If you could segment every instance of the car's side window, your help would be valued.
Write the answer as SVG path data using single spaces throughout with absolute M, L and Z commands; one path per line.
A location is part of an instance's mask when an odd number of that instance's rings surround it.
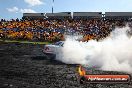
M 63 47 L 64 43 L 62 42 L 57 42 L 53 44 L 59 46 Z
M 64 43 L 62 43 L 59 45 L 63 47 Z
M 54 45 L 60 45 L 61 43 L 62 42 L 58 42 L 54 43 Z

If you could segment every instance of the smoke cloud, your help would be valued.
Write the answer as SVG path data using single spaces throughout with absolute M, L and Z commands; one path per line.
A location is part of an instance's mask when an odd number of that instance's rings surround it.
M 89 42 L 81 42 L 77 41 L 73 38 L 67 38 L 64 44 L 64 46 L 61 50 L 57 57 L 57 60 L 59 60 L 65 63 L 70 64 L 78 64 L 87 65 L 89 67 L 97 67 L 102 70 L 114 71 L 131 72 L 132 74 L 132 39 L 131 37 L 127 35 L 127 31 L 131 29 L 129 27 L 125 27 L 123 28 L 116 28 L 110 35 L 110 36 L 105 39 L 101 41 L 90 40 Z

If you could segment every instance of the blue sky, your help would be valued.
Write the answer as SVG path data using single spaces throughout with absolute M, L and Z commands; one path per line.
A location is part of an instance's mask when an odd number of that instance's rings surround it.
M 132 0 L 54 0 L 54 12 L 99 12 L 97 11 L 102 12 L 132 12 Z M 14 18 L 21 18 L 23 14 L 21 13 L 34 12 L 32 13 L 39 12 L 37 13 L 51 12 L 52 2 L 52 0 L 0 0 L 0 19 L 4 18 L 5 19 L 9 19 L 7 20 Z

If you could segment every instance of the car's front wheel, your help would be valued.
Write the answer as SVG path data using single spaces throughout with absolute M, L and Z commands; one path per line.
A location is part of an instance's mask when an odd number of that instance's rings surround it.
M 45 55 L 46 55 L 48 59 L 56 59 L 56 55 L 55 54 L 45 53 Z

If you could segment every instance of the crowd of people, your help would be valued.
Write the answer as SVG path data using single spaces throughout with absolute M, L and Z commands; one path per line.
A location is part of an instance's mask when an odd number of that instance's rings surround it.
M 97 40 L 102 39 L 108 36 L 110 33 L 116 26 L 121 27 L 125 26 L 126 22 L 127 21 L 121 20 L 113 20 L 95 19 L 31 19 L 25 18 L 27 19 L 13 19 L 9 21 L 2 19 L 1 18 L 0 25 L 0 38 L 3 39 L 11 39 L 22 40 L 39 41 L 44 41 L 53 42 L 63 40 L 65 40 L 65 35 L 69 34 L 71 35 L 75 34 L 75 33 L 79 35 L 83 35 L 83 37 L 82 41 L 87 41 L 92 39 L 96 39 Z

